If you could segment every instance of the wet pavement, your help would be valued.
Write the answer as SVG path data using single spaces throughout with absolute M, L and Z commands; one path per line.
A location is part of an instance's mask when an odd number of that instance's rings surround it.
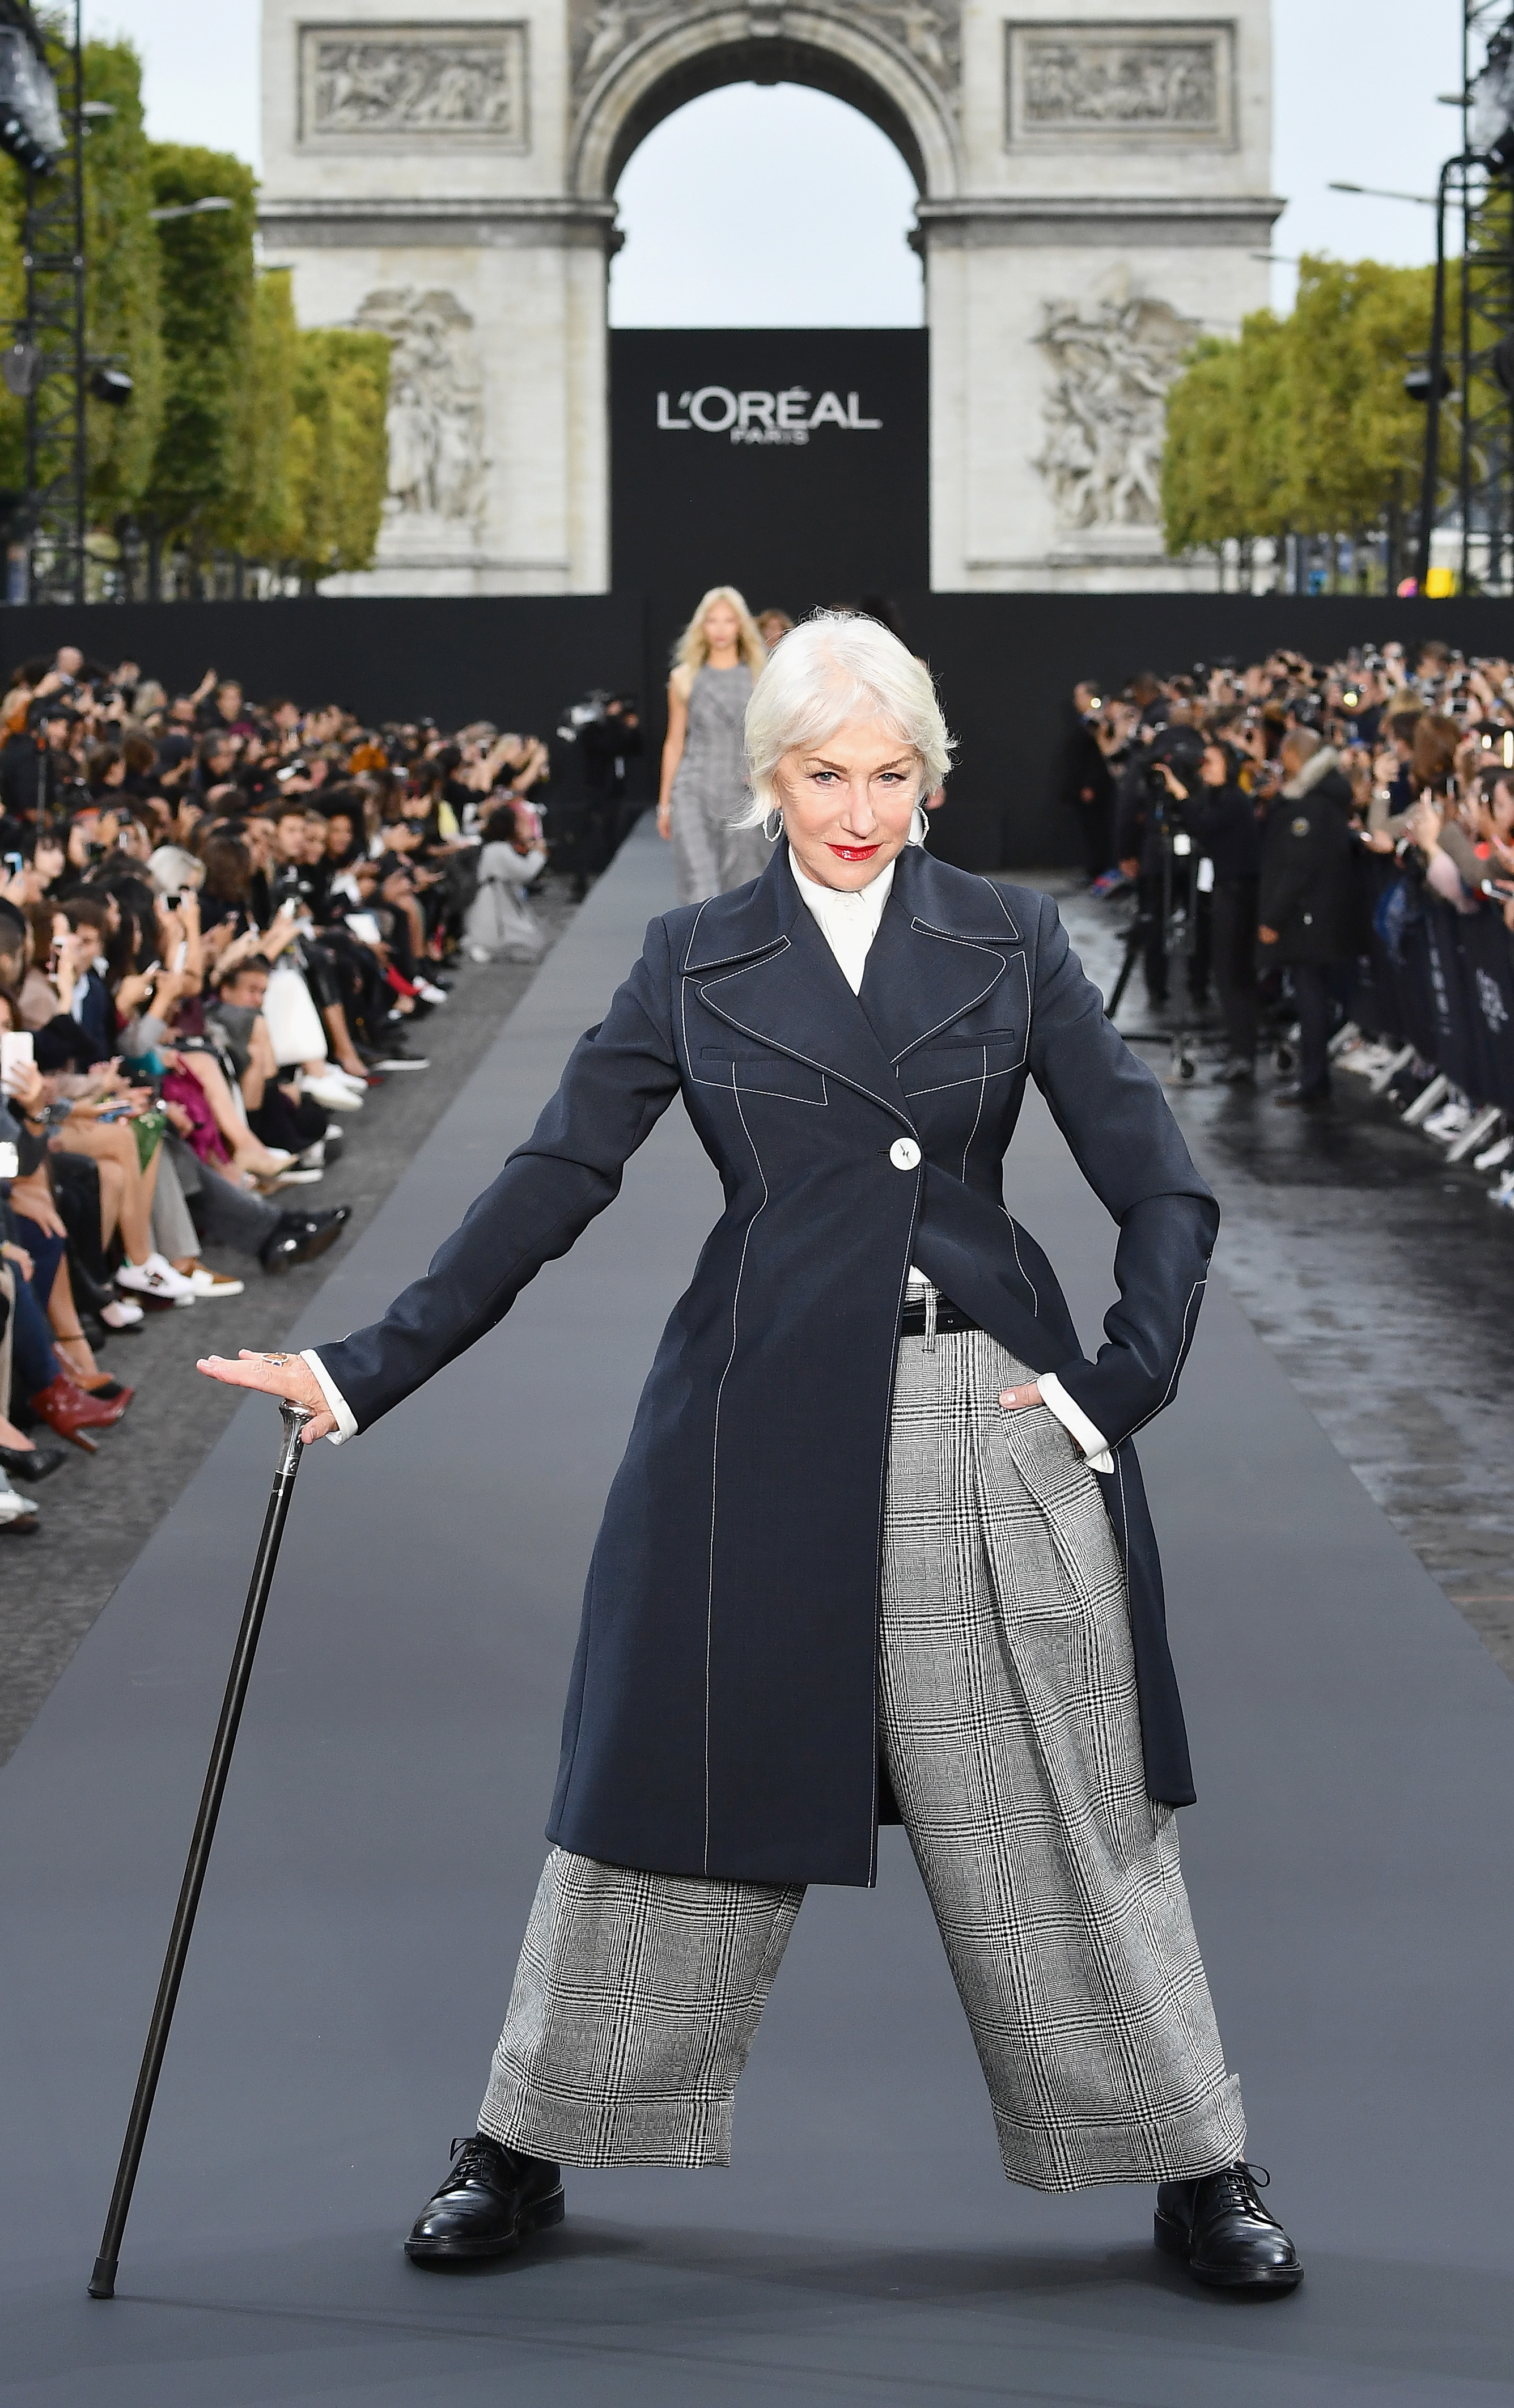
M 1211 1084 L 1222 1050 L 1210 1013 L 1193 1084 L 1168 1083 L 1173 1109 L 1223 1211 L 1216 1264 L 1336 1448 L 1509 1676 L 1514 1677 L 1514 1214 L 1489 1202 L 1493 1175 L 1446 1162 L 1444 1148 L 1408 1127 L 1360 1076 L 1336 1072 L 1333 1111 L 1318 1117 L 1278 1109 L 1271 1100 L 1281 1077 L 1264 1055 L 1255 1091 Z M 1107 995 L 1122 960 L 1121 907 L 1095 902 L 1052 874 L 1035 882 L 1053 892 L 1084 966 Z M 1137 971 L 1120 1008 L 1124 1033 L 1166 1026 L 1169 1016 L 1150 1013 Z M 1157 1041 L 1138 1048 L 1160 1077 L 1169 1074 L 1169 1045 Z

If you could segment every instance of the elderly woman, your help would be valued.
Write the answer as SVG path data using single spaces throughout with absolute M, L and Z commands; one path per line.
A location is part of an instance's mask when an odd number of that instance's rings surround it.
M 522 1286 L 616 1197 L 625 1161 L 680 1092 L 728 1198 L 660 1345 L 593 1554 L 543 1873 L 478 2124 L 406 2243 L 422 2266 L 501 2254 L 564 2214 L 561 2163 L 701 2165 L 727 2161 L 735 2088 L 807 1883 L 873 1884 L 879 1820 L 905 1822 L 984 2067 L 1007 2174 L 1047 2191 L 1110 2182 L 1158 2183 L 1156 2239 L 1207 2283 L 1286 2290 L 1301 2268 L 1245 2168 L 1239 2086 L 1225 2067 L 1179 1870 L 1173 1808 L 1193 1797 L 1150 1527 L 1130 1436 L 1171 1398 L 1192 1336 L 1218 1215 L 1154 1082 L 1110 1027 L 1047 897 L 940 866 L 920 848 L 949 744 L 928 672 L 877 623 L 828 613 L 787 635 L 755 687 L 746 724 L 754 806 L 773 852 L 761 879 L 651 922 L 641 961 L 571 1056 L 555 1099 L 429 1268 L 376 1326 L 300 1356 L 210 1358 L 202 1370 L 310 1407 L 307 1439 L 364 1430 L 501 1319 Z M 1086 1177 L 1119 1225 L 1117 1302 L 1096 1361 L 1086 1361 L 1049 1262 L 1003 1206 L 1004 1166 L 1028 1075 L 1043 1089 Z

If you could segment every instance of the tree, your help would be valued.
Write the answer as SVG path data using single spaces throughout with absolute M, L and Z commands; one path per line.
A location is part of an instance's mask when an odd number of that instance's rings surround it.
M 290 269 L 260 273 L 254 288 L 240 478 L 236 501 L 239 548 L 249 558 L 278 567 L 289 562 L 299 550 L 299 524 L 293 487 L 294 383 L 299 361 L 300 338 L 293 309 Z
M 1265 310 L 1246 318 L 1238 340 L 1207 339 L 1197 346 L 1169 394 L 1163 482 L 1166 545 L 1172 553 L 1237 538 L 1358 532 L 1378 524 L 1419 462 L 1423 440 L 1423 412 L 1402 390 L 1405 369 L 1428 347 L 1433 271 L 1305 258 L 1294 309 L 1286 320 Z
M 383 334 L 335 328 L 304 330 L 299 335 L 290 458 L 294 547 L 288 558 L 307 583 L 339 571 L 367 568 L 375 554 L 388 478 L 387 413 L 390 344 Z
M 1432 268 L 1391 268 L 1371 260 L 1349 264 L 1305 256 L 1290 333 L 1289 429 L 1293 472 L 1293 524 L 1299 533 L 1318 535 L 1362 531 L 1379 523 L 1393 497 L 1396 481 L 1418 472 L 1424 440 L 1424 411 L 1404 392 L 1403 378 L 1414 356 L 1429 347 L 1434 275 Z
M 255 184 L 251 169 L 233 155 L 173 144 L 151 145 L 152 196 L 158 208 L 182 208 L 207 197 L 230 199 L 231 208 L 167 220 L 158 225 L 166 392 L 161 424 L 143 502 L 161 538 L 179 538 L 197 556 L 217 546 L 234 546 L 240 533 L 236 510 L 247 491 L 242 450 L 246 432 L 254 308 Z
M 158 239 L 149 213 L 153 204 L 152 166 L 143 122 L 140 59 L 129 43 L 92 41 L 85 47 L 85 95 L 110 105 L 113 114 L 90 120 L 84 152 L 86 290 L 86 338 L 90 352 L 117 360 L 134 379 L 132 397 L 123 407 L 91 400 L 87 405 L 88 494 L 92 514 L 108 523 L 136 507 L 148 485 L 162 427 L 165 394 Z

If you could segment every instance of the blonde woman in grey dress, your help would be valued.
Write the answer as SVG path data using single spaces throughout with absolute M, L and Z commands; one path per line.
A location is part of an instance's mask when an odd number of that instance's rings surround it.
M 659 833 L 673 845 L 679 903 L 697 903 L 755 879 L 765 869 L 771 852 L 760 830 L 734 824 L 750 804 L 743 734 L 746 705 L 767 655 L 743 595 L 731 586 L 719 586 L 705 594 L 678 644 L 667 692 L 668 724 L 663 756 L 658 818 Z

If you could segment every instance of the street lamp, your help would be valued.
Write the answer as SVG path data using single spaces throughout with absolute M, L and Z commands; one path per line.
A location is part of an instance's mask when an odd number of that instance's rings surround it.
M 1336 193 L 1391 199 L 1434 208 L 1437 206 L 1435 196 L 1418 194 L 1389 188 L 1366 187 L 1354 182 L 1331 180 L 1326 188 Z
M 150 209 L 147 214 L 152 222 L 161 223 L 203 214 L 231 210 L 235 205 L 230 197 L 215 196 L 205 196 L 190 204 L 160 207 Z

